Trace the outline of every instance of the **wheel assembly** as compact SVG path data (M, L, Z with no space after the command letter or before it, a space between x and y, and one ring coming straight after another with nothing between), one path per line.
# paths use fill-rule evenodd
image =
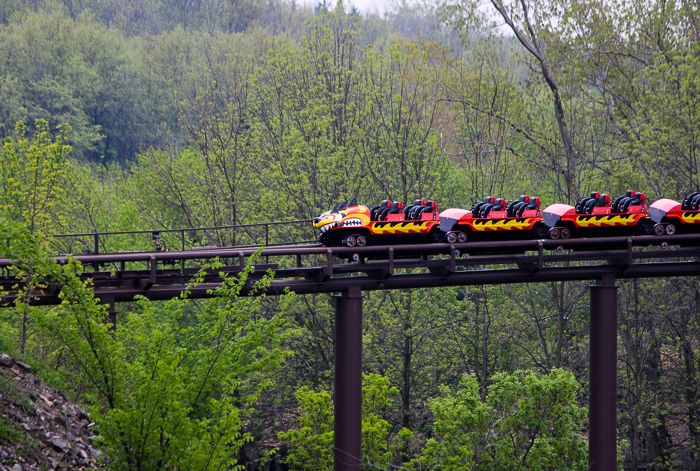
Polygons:
M458 233L454 232L448 232L446 235L446 241L451 244L456 243L458 240Z
M673 235L676 233L676 229L674 224L668 224L665 229L666 234L669 235Z
M463 232L459 232L457 235L457 239L459 243L465 243L467 240L467 234Z
M362 235L358 235L356 238L357 246L362 247L364 247L367 243L367 239L366 237Z
M345 240L345 245L348 247L353 247L357 244L357 240L355 236L349 235Z
M360 255L358 253L354 253L352 256L352 260L356 262L360 260Z
M654 225L653 230L654 234L658 236L660 236L664 235L665 231L665 228L663 224L658 224L658 223Z
M555 240L559 239L561 236L561 231L559 230L560 229L555 227L550 229L549 228L548 234L549 238Z
M560 229L560 234L562 239L569 239L571 235L571 230L565 227Z

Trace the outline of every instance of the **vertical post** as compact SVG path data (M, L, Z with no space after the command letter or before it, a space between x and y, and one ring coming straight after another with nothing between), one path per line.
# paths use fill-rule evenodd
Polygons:
M96 231L93 236L94 240L94 248L93 253L95 254L99 254L99 235ZM99 271L99 263L94 263L93 266L95 272Z
M269 224L265 224L265 247L267 250L269 243ZM269 256L266 256L266 264L269 264Z
M359 287L350 287L347 292L335 297L336 304L335 325L335 381L334 402L335 410L334 433L334 471L361 471L361 418L362 396L362 296Z
M615 471L617 467L617 444L616 435L617 417L616 413L617 385L617 288L614 276L605 276L598 284L590 287L590 309L591 313L590 330L590 365L589 378L590 384L589 407L589 470L604 471Z
M185 249L185 232L183 229L181 232L181 249L184 253ZM184 284L185 265L185 261L184 257L181 261L181 274L183 278L183 282Z

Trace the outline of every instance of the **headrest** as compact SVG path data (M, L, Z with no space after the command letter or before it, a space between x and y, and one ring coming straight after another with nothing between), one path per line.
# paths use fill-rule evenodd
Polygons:
M643 203L646 199L646 197L644 193L638 193L637 196Z
M530 200L530 199L529 195L522 195L519 197L519 201L524 202L529 202Z
M393 209L402 210L404 206L402 202L394 202L392 206Z
M627 190L626 192L626 196L629 197L633 197L635 196L635 192L631 190Z
M591 192L590 197L595 199L599 198L600 194L597 192Z
M426 205L435 208L437 208L437 203L435 201L431 200L427 201Z
M384 200L380 203L380 207L388 207L392 205L392 202L389 200Z
M423 200L415 200L413 204L416 206L425 206L425 201Z
M501 206L505 206L506 204L506 203L505 199L501 198L497 198L496 200L496 204Z
M484 201L486 203L491 203L491 204L495 203L495 197L491 196L487 196Z
M607 203L611 202L611 197L607 194L602 194L600 197L601 201L603 201Z
M541 202L540 198L536 197L532 197L530 201L531 204L535 204L539 207L541 203Z

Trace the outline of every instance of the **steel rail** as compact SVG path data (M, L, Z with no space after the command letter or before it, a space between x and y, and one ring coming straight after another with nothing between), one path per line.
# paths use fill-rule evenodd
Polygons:
M304 220L280 221L260 223L255 223L232 225L190 228L170 229L158 229L148 230L126 231L98 232L59 234L54 234L47 236L53 238L82 237L100 235L117 235L140 234L167 233L175 233L211 230L233 229L238 228L264 226L273 225L310 223L314 219L302 219Z

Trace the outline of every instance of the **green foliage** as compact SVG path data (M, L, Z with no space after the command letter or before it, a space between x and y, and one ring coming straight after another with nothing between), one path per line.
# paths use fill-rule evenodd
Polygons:
M71 130L70 126L64 125L59 127L60 134L53 140L45 120L36 120L36 133L31 139L27 138L25 125L21 122L16 124L15 139L7 138L0 153L0 214L11 220L24 223L31 232L42 231L52 219L54 206L63 193L62 179L65 173L66 155L71 150L71 146L64 144L66 133Z
M237 277L224 277L224 282L213 290L214 298L204 303L194 303L186 297L189 290L180 297L162 305L141 300L139 307L115 332L106 321L106 307L95 299L89 282L81 281L82 266L73 260L63 266L49 260L28 231L20 226L8 223L2 226L2 235L24 236L22 243L11 244L5 254L19 260L14 269L31 291L44 286L48 278L61 287L62 304L50 311L36 310L30 311L46 334L57 340L66 350L78 376L86 379L90 386L87 396L95 408L92 417L100 426L100 444L111 457L111 469L223 469L235 464L235 451L251 438L241 431L243 418L263 389L270 385L270 381L250 380L254 375L263 374L278 366L288 352L280 346L286 337L280 334L286 297L275 315L265 316L260 309L265 296L238 298L248 279L249 270ZM254 290L263 290L270 280L266 278L255 284ZM203 280L203 273L189 289L193 289ZM220 265L209 267L216 270Z
M333 405L330 394L325 391L315 392L304 386L296 393L299 404L299 428L293 428L286 432L280 432L279 437L289 443L290 447L287 463L294 468L315 471L326 470L332 468L334 431ZM392 433L392 427L384 418L391 396L398 394L398 390L390 386L388 379L376 374L363 375L362 434L362 455L363 469L372 469L379 466L385 468L395 461L412 437L412 432L403 428L398 434Z
M482 397L476 377L466 374L454 394L448 387L443 387L441 397L430 400L430 407L435 416L434 438L429 440L426 450L413 464L416 469L462 470L467 469L560 470L587 469L587 442L580 433L581 423L586 415L586 410L576 405L576 395L580 386L571 373L557 369L546 375L539 376L532 372L518 371L513 374L498 373L491 378L492 383Z

